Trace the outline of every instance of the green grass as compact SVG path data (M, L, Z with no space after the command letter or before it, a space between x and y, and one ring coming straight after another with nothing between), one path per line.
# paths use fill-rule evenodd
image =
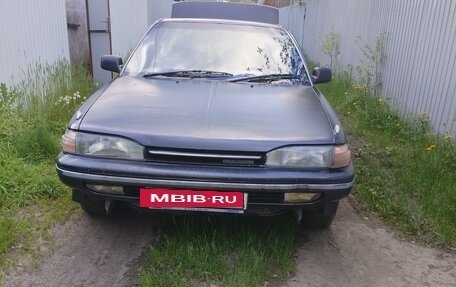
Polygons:
M354 158L356 174L355 195L361 207L380 216L404 232L422 241L436 243L452 247L456 247L456 149L449 139L428 134L426 117L422 116L413 122L401 119L390 107L387 98L371 98L363 87L353 85L349 79L339 75L332 83L319 86L338 112L346 130ZM76 207L71 201L68 189L61 184L55 174L53 160L59 148L58 142L68 120L82 101L94 90L95 86L83 69L63 62L53 66L38 65L27 72L27 80L12 89L0 86L0 189L0 268L4 269L14 265L16 255L39 256L36 238L47 238L50 227L68 218ZM213 283L218 286L263 286L269 283L278 284L295 272L292 256L297 229L294 219L287 216L272 218L259 218L224 216L212 217L196 216L162 216L161 221L162 239L149 249L140 272L141 283L145 286L201 286ZM43 85L43 77L49 80Z
M5 254L13 244L16 241L18 232L17 233L18 227L17 221L12 218L8 217L0 217L0 230L3 230L0 234L0 254ZM0 259L0 265L3 261L3 256L1 256Z
M54 223L63 220L69 216L74 207L70 200L69 190L59 181L54 168L54 160L59 150L59 139L64 130L69 119L81 102L94 91L95 86L83 67L71 65L63 61L51 66L37 64L29 68L25 73L23 81L14 87L7 87L3 84L0 85L0 239L0 269L8 268L14 264L16 255L26 253L33 254L33 242L39 237L43 237Z
M264 286L265 282L277 282L291 275L294 271L294 263L292 259L293 247L297 225L292 217L283 215L275 218L259 218L226 216L212 217L194 215L188 216L162 217L161 221L163 234L162 239L158 245L150 247L141 271L141 281L143 286L209 286L206 284L214 284L218 286Z
M449 136L438 136L428 133L427 120L424 114L414 120L406 120L399 117L397 112L390 107L389 101L386 97L376 98L371 97L364 87L355 85L342 74L329 84L320 86L320 88L337 111L344 126L353 155L356 173L355 194L359 204L365 209L378 215L404 232L423 242L429 242L456 247L456 149Z

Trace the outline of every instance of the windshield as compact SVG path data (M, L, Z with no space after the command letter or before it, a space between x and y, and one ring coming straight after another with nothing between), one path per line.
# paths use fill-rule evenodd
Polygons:
M149 31L133 54L126 66L124 73L132 75L158 73L189 70L214 71L230 74L234 77L279 74L297 75L302 80L309 83L302 60L294 44L286 32L277 28L230 24L187 22L161 22Z

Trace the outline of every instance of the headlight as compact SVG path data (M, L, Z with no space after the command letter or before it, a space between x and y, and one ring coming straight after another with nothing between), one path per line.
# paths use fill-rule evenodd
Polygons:
M279 167L306 168L338 168L347 166L350 162L351 158L351 154L346 145L341 146L300 146L280 148L272 151L267 154L266 166Z
M266 165L270 166L281 167L290 167L313 168L322 168L331 166L332 158L332 146L300 146L298 147L288 147L282 148L272 151L268 153L267 158Z
M107 158L115 158L137 160L143 160L144 157L143 153L144 147L130 140L124 138L118 137L84 133L67 130L65 134L62 136L61 145L64 152L72 153L91 156Z

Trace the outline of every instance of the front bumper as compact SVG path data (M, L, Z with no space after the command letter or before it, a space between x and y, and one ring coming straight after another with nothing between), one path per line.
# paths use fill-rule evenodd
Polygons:
M139 204L139 187L153 187L177 189L185 189L231 191L240 191L248 194L248 201L247 210L257 207L272 207L278 209L291 209L299 207L313 207L322 205L328 202L340 200L350 193L354 179L353 166L335 170L303 170L260 167L231 167L169 164L93 158L61 153L58 157L56 167L57 172L62 182L81 193L104 199L126 201L136 206ZM320 197L311 202L289 203L283 201L283 194L291 192L298 193L321 193ZM98 184L124 186L125 194L112 194L96 192L87 188L87 184Z

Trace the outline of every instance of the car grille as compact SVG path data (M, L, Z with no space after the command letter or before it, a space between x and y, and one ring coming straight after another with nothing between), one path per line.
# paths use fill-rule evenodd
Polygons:
M259 166L264 165L266 156L265 153L251 152L237 152L217 151L195 150L164 149L162 148L148 148L146 152L146 159L151 161L168 163L191 164L209 165L232 166Z
M248 193L248 203L283 203L284 197L284 193L274 192L251 192L253 193Z
M278 192L248 192L248 202L249 204L256 203L283 203L284 197L284 193ZM140 192L140 188L138 187L126 186L128 187L124 187L124 191L125 195L133 197L139 197Z

